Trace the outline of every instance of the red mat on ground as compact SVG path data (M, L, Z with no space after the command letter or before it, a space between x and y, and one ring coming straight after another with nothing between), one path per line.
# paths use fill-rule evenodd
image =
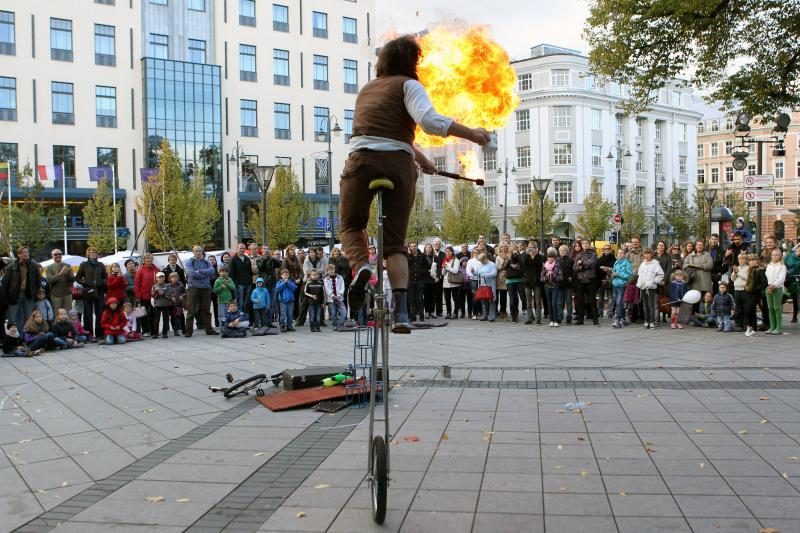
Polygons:
M256 396L257 401L272 411L281 411L299 407L310 406L322 401L339 399L346 397L346 388L342 385L337 385L332 387L318 387L305 389L281 391L276 390L271 394L267 394L264 396Z

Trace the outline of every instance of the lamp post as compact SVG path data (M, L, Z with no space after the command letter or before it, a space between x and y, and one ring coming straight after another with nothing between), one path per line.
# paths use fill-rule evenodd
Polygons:
M709 220L708 225L708 237L710 238L712 231L712 207L717 194L717 190L715 189L708 188L703 190L704 197L708 204L708 216Z
M256 176L258 184L262 194L261 219L261 232L262 246L267 246L267 225L266 221L267 201L267 192L274 175L276 166L266 165L259 165L252 167L252 169Z
M616 159L617 172L616 193L616 211L621 217L621 199L620 195L621 191L621 183L622 157L630 158L632 155L627 145L623 144L621 140L617 140L616 145L611 148L606 158L610 160L612 159ZM616 238L617 244L619 247L620 239L620 230L616 229ZM611 153L615 150L615 154ZM625 152L623 155L623 148Z
M335 234L332 183L332 164L331 133L338 137L343 129L339 126L338 119L333 115L329 114L327 117L323 118L316 135L318 141L323 141L327 140L327 166L328 200L328 221L330 225L329 242L329 255L332 251L335 244ZM331 122L333 119L333 128L331 128Z
M659 187L658 189L659 176L656 176L654 187L654 245L657 245L660 235L658 220L658 215L659 193L658 195Z
M532 180L533 186L539 196L540 204L540 249L546 253L546 249L544 243L545 232L544 227L544 202L551 179L543 178L533 178Z
M504 174L504 191L503 214L503 234L507 233L507 207L508 203L507 199L508 195L509 159L506 157L504 161L503 169L501 170ZM516 170L514 166L511 166L510 171L512 174L516 174Z
M240 241L243 227L243 223L241 219L241 205L240 194L243 188L241 182L243 168L250 165L250 159L251 155L244 153L244 147L236 140L234 152L228 156L228 162L235 162L236 166L236 196L237 218L237 237Z

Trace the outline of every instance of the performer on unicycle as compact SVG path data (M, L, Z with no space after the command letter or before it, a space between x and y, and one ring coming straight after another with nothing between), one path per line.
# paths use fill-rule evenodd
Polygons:
M408 268L405 245L408 222L416 194L417 163L426 174L436 174L436 166L413 145L417 123L427 134L445 137L452 135L484 146L491 138L484 128L469 128L436 112L424 88L418 80L417 67L422 51L413 36L408 35L394 39L382 47L376 66L376 78L364 86L357 96L349 155L340 181L340 238L347 258L355 274L349 293L348 302L351 310L363 308L372 271L368 261L368 243L366 231L369 215L369 207L376 191L368 189L370 181L377 178L389 178L394 184L393 190L384 190L384 250L395 309L393 333L410 333L407 305Z

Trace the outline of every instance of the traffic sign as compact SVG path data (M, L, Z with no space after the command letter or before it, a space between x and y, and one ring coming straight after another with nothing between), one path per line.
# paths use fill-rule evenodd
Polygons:
M772 187L774 184L774 175L770 174L766 174L764 175L750 175L744 177L744 181L745 187L749 188L768 187Z
M744 191L743 196L745 201L750 202L775 202L775 193L774 189L749 189Z
M622 218L621 214L617 213L618 214L614 214L613 218L613 222L616 224L621 224Z

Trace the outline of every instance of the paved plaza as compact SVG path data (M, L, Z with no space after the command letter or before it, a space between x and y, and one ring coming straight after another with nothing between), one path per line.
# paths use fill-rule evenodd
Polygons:
M223 385L225 372L240 376L312 365L344 365L352 361L352 334L303 330L287 335L226 340L204 336L152 340L121 346L97 346L0 361L0 531L118 532L238 531L415 532L717 532L800 531L800 330L789 324L785 335L752 337L699 329L646 331L636 325L620 330L587 326L545 327L457 320L444 327L392 337L391 448L392 477L386 523L379 527L372 523L365 477L367 449L366 409L348 408L331 415L303 409L273 414L250 397L227 399L208 390L208 385ZM441 375L442 364L453 367L449 379Z

